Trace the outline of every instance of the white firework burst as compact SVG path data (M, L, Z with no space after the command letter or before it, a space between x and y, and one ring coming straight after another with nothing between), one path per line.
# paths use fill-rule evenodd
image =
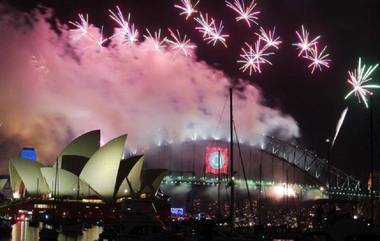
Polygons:
M78 14L80 21L70 21L68 22L77 28L75 29L70 29L70 31L75 33L78 35L73 39L76 41L80 40L83 37L90 35L89 33L89 29L90 27L88 14L85 15L85 16L82 14Z
M135 44L138 40L139 33L135 26L130 20L131 16L129 12L127 20L124 17L119 7L117 6L116 5L117 13L117 14L111 10L109 10L111 19L112 19L118 24L120 28L119 29L114 35L109 38L111 39L117 37L122 36L124 40L125 41L130 44Z
M261 26L260 31L260 33L255 33L261 40L265 42L266 47L273 47L277 49L279 48L279 46L282 42L279 36L275 36L275 28L274 26L273 30L269 30L266 32Z
M147 33L144 37L147 40L151 41L153 44L155 49L158 50L164 49L166 46L165 42L166 44L167 39L166 37L162 37L161 34L161 29L160 29L152 34L151 33L148 29L146 29Z
M200 16L193 19L200 25L198 26L196 26L195 29L202 33L204 38L212 33L215 22L213 18L209 18L207 12L204 16L201 12L199 15Z
M270 65L272 65L272 63L266 58L269 56L275 54L272 52L266 52L268 49L268 47L262 46L261 41L262 40L258 39L255 44L254 46L250 45L247 43L245 43L246 47L241 49L243 53L239 56L243 59L236 61L241 64L242 62L243 66L239 68L244 72L248 69L249 71L249 75L252 75L252 72L256 72L261 73L261 65L266 63Z
M256 7L257 3L253 0L250 3L246 8L244 0L234 0L233 2L229 1L226 1L226 5L237 13L239 16L235 18L237 22L238 21L245 20L249 27L251 27L251 23L258 25L258 16L260 13L260 11L256 11Z
M175 7L181 10L182 10L180 14L181 15L186 15L186 20L190 17L195 13L198 12L195 8L198 4L200 0L197 1L193 4L191 0L181 0L181 4L183 5L175 4L174 7Z
M299 52L298 56L300 57L303 53L305 55L303 56L308 56L312 48L318 44L318 40L320 39L320 36L318 36L314 38L311 40L309 38L309 32L305 29L303 25L301 27L301 33L297 31L296 30L297 39L298 37L298 42L294 43L293 45L297 47L298 50L299 48Z
M205 16L201 13L200 13L199 17L195 18L195 21L199 23L199 24L200 25L195 28L203 34L203 39L209 43L212 43L214 47L217 42L221 42L225 47L227 47L226 42L226 38L230 36L229 35L224 33L223 32L224 27L222 21L217 26L214 19L213 18L209 18L207 12Z
M175 34L171 29L168 29L170 33L171 39L167 39L166 41L169 45L170 43L171 48L175 50L179 50L183 52L185 56L187 56L191 55L191 50L195 49L196 47L196 45L192 43L190 39L188 39L186 33L182 38L178 29L177 29Z
M312 75L317 67L320 71L322 71L322 67L328 68L330 67L329 63L332 61L329 59L328 58L329 54L324 52L327 48L327 46L326 46L320 51L319 52L318 47L316 44L310 51L310 55L304 57L307 59L311 61L311 62L308 67L309 68L311 68Z

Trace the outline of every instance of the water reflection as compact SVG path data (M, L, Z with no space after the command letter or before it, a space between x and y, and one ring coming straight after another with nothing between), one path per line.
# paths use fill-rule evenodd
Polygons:
M13 226L12 233L12 237L0 237L0 241L35 241L39 240L39 232L40 228L36 227L29 227L28 223L26 222L20 222L14 225ZM92 241L97 240L100 232L101 232L101 228L97 226L93 226L91 229L87 229L83 231L82 235L71 236L60 233L58 237L58 241Z

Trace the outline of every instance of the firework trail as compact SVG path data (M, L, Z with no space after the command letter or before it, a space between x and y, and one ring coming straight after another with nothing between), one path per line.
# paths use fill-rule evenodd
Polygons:
M349 77L347 81L351 86L353 88L345 97L345 99L349 98L353 93L358 99L358 100L360 104L362 100L363 101L367 109L368 107L368 102L367 95L372 95L373 93L368 89L375 89L380 88L380 85L372 84L368 84L368 82L372 80L372 75L378 66L378 64L374 65L375 66L371 65L367 67L365 64L361 65L361 58L359 58L358 63L358 65L356 69L352 71L348 71Z
M172 49L176 50L180 50L185 54L183 55L187 56L191 55L190 51L196 48L196 45L190 42L192 41L186 37L188 36L185 34L183 38L181 38L181 35L178 29L177 29L175 34L171 29L168 29L170 33L171 39L167 39L166 42L170 45Z
M314 38L311 40L309 40L309 32L305 29L303 25L301 27L301 33L297 31L296 30L297 39L298 37L298 42L294 43L293 45L297 47L298 50L299 48L299 55L298 53L299 58L303 53L306 58L309 54L312 48L316 46L318 43L319 38L320 40L320 36L318 36Z
M327 46L326 46L320 51L319 52L318 47L316 44L310 51L310 55L304 57L307 59L311 61L311 62L308 67L309 68L311 69L311 74L313 74L316 68L317 70L317 68L321 71L322 71L322 67L328 68L330 67L329 62L332 60L328 59L329 54L324 52L327 48Z
M199 0L194 4L193 5L191 0L181 0L181 3L182 5L177 4L173 6L181 10L183 11L179 14L182 15L186 15L186 20L191 17L194 13L198 12L195 8L198 4L200 0Z
M126 42L130 44L135 44L138 40L139 33L135 26L130 20L131 16L129 12L128 17L126 21L119 7L117 5L116 8L118 12L117 14L111 10L109 10L111 19L113 19L119 26L119 28L114 35L111 36L110 39L121 36L124 40Z
M341 115L337 124L334 136L331 147L330 147L331 149L334 145L341 128L344 122L346 115L348 111L348 107L346 107L343 111Z
M164 49L166 46L165 42L166 44L167 38L165 37L161 37L161 29L160 29L152 34L151 33L148 29L146 29L147 33L147 35L144 35L144 38L147 40L152 42L154 46L155 49L158 50Z
M237 22L238 21L244 20L247 24L250 28L251 27L251 23L258 25L258 22L257 22L260 11L256 11L256 4L255 0L252 0L250 4L246 8L244 0L234 0L233 2L229 1L226 1L226 5L237 13L239 16L235 18Z
M278 49L280 44L282 43L279 36L276 37L275 34L275 27L271 30L267 31L267 32L261 27L259 33L255 33L261 40L265 42L265 47L273 47L276 49Z
M215 21L213 18L209 18L207 12L205 16L204 17L202 13L200 13L199 17L195 17L195 21L200 25L195 28L203 34L203 40L209 42L207 43L212 43L213 46L215 46L217 42L221 42L227 48L226 39L229 35L222 32L224 28L222 21L221 21L219 25L216 25Z
M269 56L275 54L272 52L265 52L269 49L264 45L261 44L261 39L259 38L256 42L254 46L252 46L247 43L245 43L247 49L245 48L241 48L242 52L239 56L243 59L236 61L241 64L242 62L243 66L239 68L244 72L248 69L249 69L249 74L251 77L252 71L255 72L261 73L261 64L265 64L266 63L272 65L272 63L266 58Z

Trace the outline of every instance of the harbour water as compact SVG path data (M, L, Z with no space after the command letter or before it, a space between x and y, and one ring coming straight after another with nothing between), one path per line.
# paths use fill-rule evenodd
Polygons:
M39 232L40 228L36 227L30 227L27 222L19 222L13 225L12 233L12 237L0 237L0 241L39 241ZM81 235L63 235L61 232L58 237L58 241L93 241L98 240L99 234L102 230L102 227L94 226L90 229L85 229Z

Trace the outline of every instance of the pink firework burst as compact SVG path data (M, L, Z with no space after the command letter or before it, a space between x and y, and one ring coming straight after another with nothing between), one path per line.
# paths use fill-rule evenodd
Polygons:
M191 17L194 13L198 12L195 8L198 4L200 0L197 1L193 4L191 0L181 0L181 5L178 4L174 5L174 7L179 9L182 10L180 14L181 15L186 15L186 20Z
M117 6L116 5L117 12L118 10L117 14L111 10L109 10L111 19L112 19L118 24L120 28L119 29L114 35L109 38L111 39L120 36L124 37L124 41L130 44L135 44L138 40L139 33L135 26L130 20L131 16L129 12L128 17L129 18L125 19L119 7Z
M152 42L155 49L158 50L164 49L166 46L165 42L166 44L167 39L166 37L162 37L161 34L161 29L160 29L152 34L151 33L148 29L146 29L147 33L148 34L144 35L144 38L149 41Z
M322 71L322 67L329 68L331 60L329 58L328 60L329 54L327 53L325 53L327 46L326 46L320 51L319 52L318 47L316 44L310 51L310 55L304 57L307 59L311 61L311 62L308 67L312 70L311 71L312 75L317 68L321 71Z
M261 39L258 39L255 44L254 46L250 45L247 43L245 43L246 47L245 49L243 46L241 55L239 56L243 59L237 61L238 63L242 63L243 64L240 68L244 73L248 68L249 72L250 77L253 73L251 72L256 72L261 73L261 65L266 63L267 64L272 65L272 63L266 58L269 56L275 54L272 52L267 52L268 48L264 45L261 44Z
M258 16L260 13L260 11L256 11L256 7L257 3L253 0L250 3L246 8L244 0L234 0L233 2L229 1L226 1L226 5L233 10L238 14L238 17L235 17L236 21L240 21L242 20L246 21L247 25L251 28L251 23L258 25Z
M296 30L297 39L298 37L298 42L294 43L293 45L297 47L298 50L299 48L299 55L298 53L299 58L302 54L307 57L312 48L318 44L318 41L320 37L319 35L311 40L309 38L309 32L305 29L303 25L301 27L301 33L297 31Z
M189 56L191 54L190 52L191 50L196 48L196 45L192 43L190 39L188 39L186 33L182 38L179 30L176 30L176 33L171 30L172 29L168 29L170 33L171 39L167 39L166 42L170 45L172 49L177 50L179 50L183 52L185 56Z
M82 14L78 14L80 21L70 21L68 22L77 28L69 30L77 34L78 34L75 40L79 40L81 38L89 35L89 29L90 27L88 15L87 13L85 16Z
M209 18L208 14L206 13L204 16L201 12L199 15L200 16L193 19L200 25L194 28L202 33L204 38L212 33L215 22L213 18Z
M219 42L222 43L227 48L226 39L230 35L223 33L223 31L224 27L222 21L218 25L216 24L214 19L213 18L209 18L207 12L205 16L204 17L202 13L200 13L199 17L195 18L195 21L200 25L195 28L203 34L203 39L209 43L212 43L214 47L218 41Z
M269 30L266 32L261 26L260 31L260 33L255 33L261 40L265 42L265 46L268 47L273 47L277 49L279 48L279 46L282 42L280 39L280 37L275 35L275 28L274 26L273 30Z

